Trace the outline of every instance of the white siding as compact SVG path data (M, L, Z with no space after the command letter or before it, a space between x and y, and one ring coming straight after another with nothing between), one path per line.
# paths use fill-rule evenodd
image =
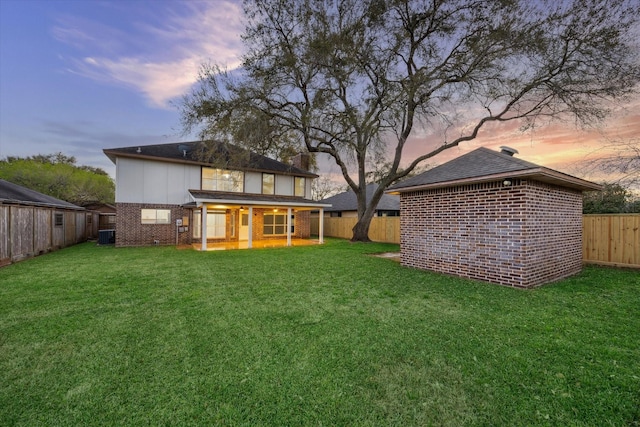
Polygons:
M276 175L275 184L275 194L280 195L293 196L293 186L294 188L293 180L293 176L281 175Z
M200 166L124 158L118 158L116 168L116 202L131 203L184 204L191 201L187 189L200 189Z
M201 185L201 169L199 166L181 165L174 165L168 164L173 167L168 167L167 196L168 203L171 204L178 202L179 203L187 203L192 201L187 190L192 189L200 189Z
M178 164L148 160L124 158L117 158L116 169L116 202L129 203L182 204L191 202L188 189L201 189L201 167L197 165ZM262 194L262 172L245 172L244 192L251 194ZM294 176L276 174L275 187L275 194L290 196L294 194ZM305 197L309 198L311 193L311 179L306 177L306 190Z
M117 158L116 165L116 202L129 203L138 203L142 201L144 192L143 188L144 180L144 170L142 161L125 158Z
M168 200L168 163L144 162L143 165L143 195L144 203L160 203L165 204L169 203Z
M245 193L249 193L260 194L262 191L262 173L256 172L245 172Z

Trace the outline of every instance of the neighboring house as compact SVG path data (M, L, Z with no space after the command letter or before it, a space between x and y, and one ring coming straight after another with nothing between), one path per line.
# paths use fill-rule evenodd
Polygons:
M599 185L513 157L517 151L503 146L502 152L480 148L414 177L390 187L388 191L400 195L401 205L400 235L401 247L401 261L403 265L511 286L527 288L555 281L578 273L582 266L582 192L601 189Z
M324 217L357 217L357 198L355 193L350 188L350 190L319 201L322 203L330 204L332 206L324 209ZM376 207L375 216L381 217L392 216L400 216L400 197L397 195L387 194L383 194ZM369 205L373 194L378 188L378 184L372 183L366 186L366 200Z
M310 209L323 209L326 204L310 201L311 181L318 176L308 171L308 157L297 155L293 166L220 142L206 142L214 156L210 157L211 161L205 161L202 142L166 144L107 149L103 152L116 164L116 246L134 246L158 244L187 244L200 243L202 250L206 249L207 242L232 242L247 241L250 248L253 241L286 238L289 245L291 238L309 238Z
M97 219L97 213L88 212L83 208L75 205L10 182L0 179L0 266L32 257L64 247L85 241L89 238L96 237L92 233L92 226Z

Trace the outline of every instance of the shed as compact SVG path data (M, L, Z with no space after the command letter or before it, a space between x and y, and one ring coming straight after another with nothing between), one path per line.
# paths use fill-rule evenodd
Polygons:
M94 234L97 235L99 230L115 230L116 226L116 209L115 205L111 204L103 203L90 203L92 204L83 205L84 208L90 211L96 212L98 214L99 220Z
M0 266L35 256L70 245L86 241L89 234L87 224L93 213L87 211L83 208L10 182L0 179Z
M521 288L530 288L558 280L579 273L582 267L582 192L601 189L600 185L516 158L517 151L503 146L501 152L480 148L389 188L390 193L400 195L401 211L400 237L402 265Z

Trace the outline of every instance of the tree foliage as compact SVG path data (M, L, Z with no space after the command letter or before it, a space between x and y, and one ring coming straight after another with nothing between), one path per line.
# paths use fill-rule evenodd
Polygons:
M204 65L196 88L184 97L180 107L186 133L198 129L204 137L226 139L265 154L300 148L332 157L347 184L357 194L359 220L354 229L354 240L368 240L369 224L384 190L392 183L404 178L423 162L448 149L475 138L486 125L493 122L520 121L523 127L539 126L550 120L571 118L583 125L597 124L607 116L611 101L624 100L635 91L640 80L639 48L632 31L637 31L640 7L635 0L503 0L499 1L469 0L335 0L331 1L293 0L260 0L244 2L247 24L243 40L246 48L241 71L228 72L215 65ZM422 153L413 159L404 159L407 142L419 130L437 137L422 142ZM380 186L367 205L366 185L372 168L385 161L384 173L375 175Z
M603 183L603 191L588 192L584 195L583 202L583 214L589 214L626 213L640 213L640 199L632 192L618 183Z
M31 189L80 206L92 203L113 203L115 199L115 183L103 169L88 166L76 165L76 159L60 153L45 155L40 154L23 158L10 156L0 160L0 178Z

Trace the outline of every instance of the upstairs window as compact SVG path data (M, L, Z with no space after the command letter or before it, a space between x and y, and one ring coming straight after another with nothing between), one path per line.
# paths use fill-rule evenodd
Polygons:
M294 195L300 197L305 197L305 195L306 181L304 177L295 177L294 180Z
M263 173L262 176L262 194L275 194L275 174Z
M244 172L202 167L202 190L233 192L244 192Z

